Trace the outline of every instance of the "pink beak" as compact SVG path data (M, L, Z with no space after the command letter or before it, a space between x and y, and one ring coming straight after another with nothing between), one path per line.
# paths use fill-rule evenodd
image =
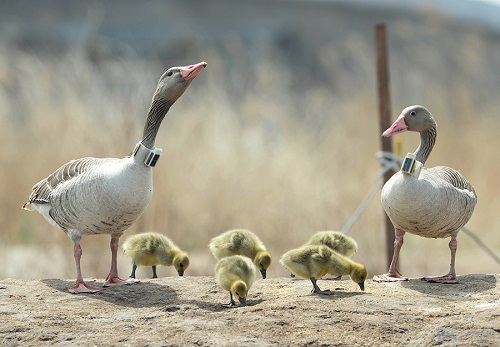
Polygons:
M405 119L404 115L400 115L392 125L386 130L382 133L383 138L384 137L388 137L401 132L407 131L408 127L405 123Z
M187 66L179 67L179 69L181 72L182 77L187 81L194 79L199 73L201 70L207 66L207 62L201 62L196 64Z

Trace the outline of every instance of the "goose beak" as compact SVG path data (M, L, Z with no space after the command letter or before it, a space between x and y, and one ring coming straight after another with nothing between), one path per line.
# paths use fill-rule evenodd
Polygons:
M177 271L179 276L183 276L184 272L184 270L180 269L182 270L179 270Z
M364 288L364 282L361 282L357 284L359 285L359 286L362 291L364 291L365 286Z
M408 128L405 122L405 118L404 115L400 115L392 125L386 130L382 133L383 138L384 137L388 137L401 132L407 131Z
M240 306L245 306L247 305L246 298L242 297L239 298Z
M266 279L266 270L265 269L261 269L260 271L263 279Z
M207 62L201 62L196 64L187 66L179 67L179 69L181 72L182 77L187 81L194 79L199 73L201 70L207 66Z

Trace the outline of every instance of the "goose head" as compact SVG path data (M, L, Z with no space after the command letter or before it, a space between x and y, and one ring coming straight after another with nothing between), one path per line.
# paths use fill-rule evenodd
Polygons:
M435 127L435 122L431 114L425 107L418 105L413 105L415 106L410 106L404 109L396 120L387 130L383 132L382 136L387 137L391 136L398 133L406 131L413 131L422 133L434 127Z
M233 297L239 300L241 306L246 306L246 298L248 290L248 288L244 281L240 280L238 280L233 283L230 288L230 291Z
M263 279L267 278L266 277L267 270L269 267L271 263L271 258L270 254L266 251L261 251L255 256L254 263L257 267L261 273Z
M201 62L196 64L187 66L175 67L170 68L160 77L157 88L154 95L153 100L160 100L167 102L171 105L181 96L200 71L207 66L207 62Z
M352 281L353 281L359 285L360 289L364 291L364 283L367 278L368 274L366 268L363 264L355 263L354 263L349 274Z
M175 256L172 263L174 267L177 271L179 276L183 276L185 270L188 268L189 264L189 258L187 254L185 253L180 253Z

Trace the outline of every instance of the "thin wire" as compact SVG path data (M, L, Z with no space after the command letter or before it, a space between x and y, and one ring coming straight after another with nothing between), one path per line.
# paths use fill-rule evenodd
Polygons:
M469 229L464 227L463 226L462 231L474 240L478 245L481 248L494 259L494 261L498 264L500 264L500 257L492 250L474 233Z

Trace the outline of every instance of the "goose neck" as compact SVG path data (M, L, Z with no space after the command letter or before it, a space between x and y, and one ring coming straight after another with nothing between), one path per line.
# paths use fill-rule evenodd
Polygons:
M162 121L170 108L172 103L165 100L159 99L154 99L149 110L147 120L144 129L142 141L141 141L144 146L150 149L154 147L155 140Z
M424 164L428 158L433 148L436 141L437 135L437 129L434 125L433 127L420 133L420 145L414 153L416 156L416 160L417 160Z

